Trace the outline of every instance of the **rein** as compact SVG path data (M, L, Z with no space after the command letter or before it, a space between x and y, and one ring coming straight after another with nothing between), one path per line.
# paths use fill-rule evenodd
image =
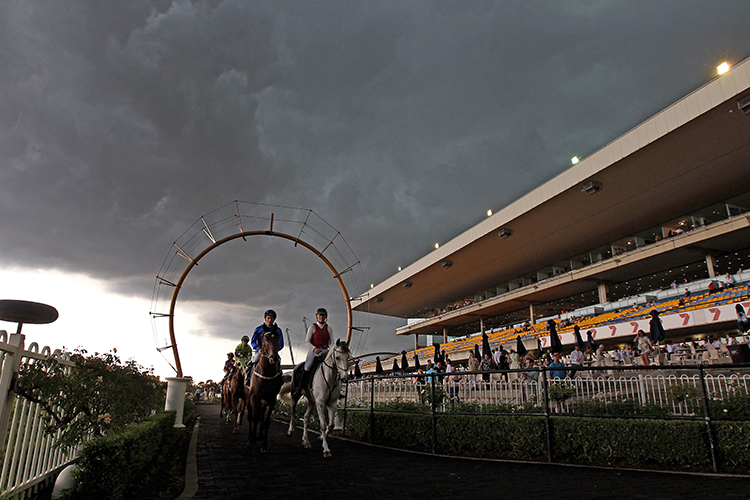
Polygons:
M280 369L272 376L266 376L258 372L257 369L260 364L260 361L253 370L253 374L264 380L270 380L274 379L278 377L282 374L282 370ZM276 356L272 353L268 352L261 353L261 358L266 358L270 364L272 362ZM266 351L266 346L263 344L262 351Z

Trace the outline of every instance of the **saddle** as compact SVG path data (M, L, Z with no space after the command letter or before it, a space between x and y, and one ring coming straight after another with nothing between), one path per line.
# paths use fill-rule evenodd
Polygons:
M315 357L310 370L305 377L304 362L301 363L296 366L293 371L293 387L301 389L312 389L312 381L316 372L324 359L321 357Z

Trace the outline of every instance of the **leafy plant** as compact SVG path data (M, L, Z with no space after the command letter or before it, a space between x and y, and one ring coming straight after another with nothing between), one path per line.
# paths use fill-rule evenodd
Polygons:
M574 389L565 385L561 384L551 384L548 390L549 398L550 400L558 403L562 403L568 399L570 399L575 393Z
M445 400L447 395L445 390L442 385L438 383L434 384L427 383L425 387L420 394L420 401L424 404L432 405L433 403L437 406L441 405ZM433 400L433 391L434 393L434 403Z
M88 355L86 350L75 350L70 357L75 366L69 367L64 365L56 358L51 357L22 365L15 389L16 394L40 405L46 421L46 432L53 434L60 430L60 437L55 444L59 446L75 446L90 437L102 436L111 431L123 428L128 424L145 419L164 406L165 384L152 374L152 370L145 369L132 360L123 363L116 354L116 350L107 353Z

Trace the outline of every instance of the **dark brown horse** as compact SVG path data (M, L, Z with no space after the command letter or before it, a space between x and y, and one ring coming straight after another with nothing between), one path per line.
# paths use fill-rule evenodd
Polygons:
M235 418L233 432L235 433L239 432L239 426L241 425L242 419L246 404L246 398L244 386L244 368L238 367L235 371L229 382L230 386L231 402L232 412Z
M237 368L232 366L232 369L223 382L220 388L221 400L220 418L224 418L228 424L229 423L233 411L232 404L232 399L230 387L231 379Z
M253 370L249 386L245 386L245 397L247 401L249 412L248 420L250 429L248 442L251 446L260 438L261 444L261 452L267 452L268 430L270 426L271 415L277 399L279 391L283 383L280 357L278 353L279 333L275 331L265 333L263 337L261 351L259 359ZM260 427L260 436L258 436L258 427Z

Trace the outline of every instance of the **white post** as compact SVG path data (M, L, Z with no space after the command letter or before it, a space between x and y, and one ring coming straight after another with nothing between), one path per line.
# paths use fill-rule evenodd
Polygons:
M15 401L15 393L13 389L13 383L16 379L19 371L25 343L25 336L22 334L11 334L9 341L9 350L5 355L0 378L0 446L4 446L8 429L8 425Z
M185 395L188 383L191 379L188 377L172 377L167 379L167 393L165 407L165 411L175 410L176 412L174 427L177 428L184 428L183 419Z

